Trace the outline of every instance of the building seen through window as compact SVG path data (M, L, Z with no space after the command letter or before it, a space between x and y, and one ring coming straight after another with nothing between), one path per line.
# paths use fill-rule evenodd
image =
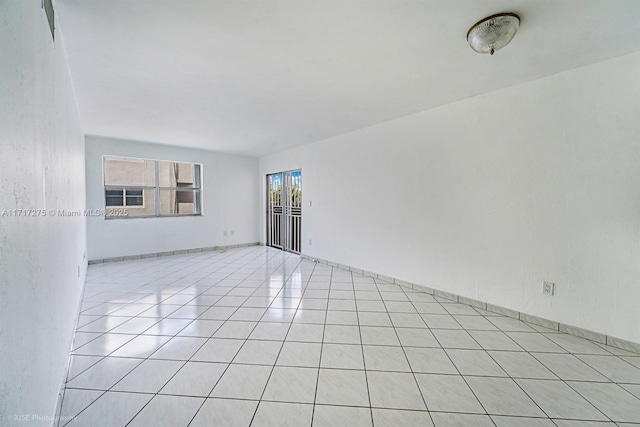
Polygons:
M202 169L200 164L182 162L162 161L117 157L104 157L105 206L107 211L107 217L128 217L200 215L202 202L201 189L201 177ZM127 215L122 215L125 208Z

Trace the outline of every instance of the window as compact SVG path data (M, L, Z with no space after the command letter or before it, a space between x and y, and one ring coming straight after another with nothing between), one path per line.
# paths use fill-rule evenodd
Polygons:
M127 188L120 188L116 189L105 189L106 207L113 207L136 206L143 206L143 189Z
M125 206L143 206L143 189L135 189L131 188L129 189L124 189L125 195Z
M105 206L107 213L106 218L196 215L201 215L201 164L116 157L104 157Z

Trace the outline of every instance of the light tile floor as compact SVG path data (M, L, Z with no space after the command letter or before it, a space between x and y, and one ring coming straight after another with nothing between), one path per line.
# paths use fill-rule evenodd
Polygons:
M640 426L640 355L578 338L329 266L301 260L298 256L262 246L230 250L94 265L90 266L60 417L73 426L393 426Z

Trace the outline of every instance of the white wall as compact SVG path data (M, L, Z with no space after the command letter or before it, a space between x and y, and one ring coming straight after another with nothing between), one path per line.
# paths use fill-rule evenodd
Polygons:
M208 151L192 150L171 146L105 138L96 136L86 136L86 149L87 209L105 209L102 167L102 157L108 155L201 163L203 168L203 216L144 218L108 219L101 217L88 217L88 250L89 260L206 247L259 242L258 229L255 219L258 211L257 158L222 154ZM223 236L224 230L228 231L227 236Z
M260 178L273 171L303 168L304 224L304 254L342 263L621 338L640 342L640 140L640 52L473 98L260 159ZM556 295L551 298L540 293L542 280L556 282ZM264 241L264 217L260 217L261 237Z
M61 36L58 31L54 44L40 0L0 1L0 135L0 212L6 209L5 216L0 216L0 425L24 425L25 421L18 421L13 417L24 414L45 417L38 421L29 421L28 425L51 425L65 372L85 275L86 221L81 217L57 217L49 214L45 217L6 216L10 209L75 210L85 208L84 139Z

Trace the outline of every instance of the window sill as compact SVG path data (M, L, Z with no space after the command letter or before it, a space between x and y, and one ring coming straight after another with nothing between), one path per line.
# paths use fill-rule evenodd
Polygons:
M134 219L138 219L161 218L166 218L189 217L200 217L204 215L201 213L199 214L187 214L165 215L155 215L133 216L128 216L124 215L120 216L105 216L104 219L107 220L111 220Z

